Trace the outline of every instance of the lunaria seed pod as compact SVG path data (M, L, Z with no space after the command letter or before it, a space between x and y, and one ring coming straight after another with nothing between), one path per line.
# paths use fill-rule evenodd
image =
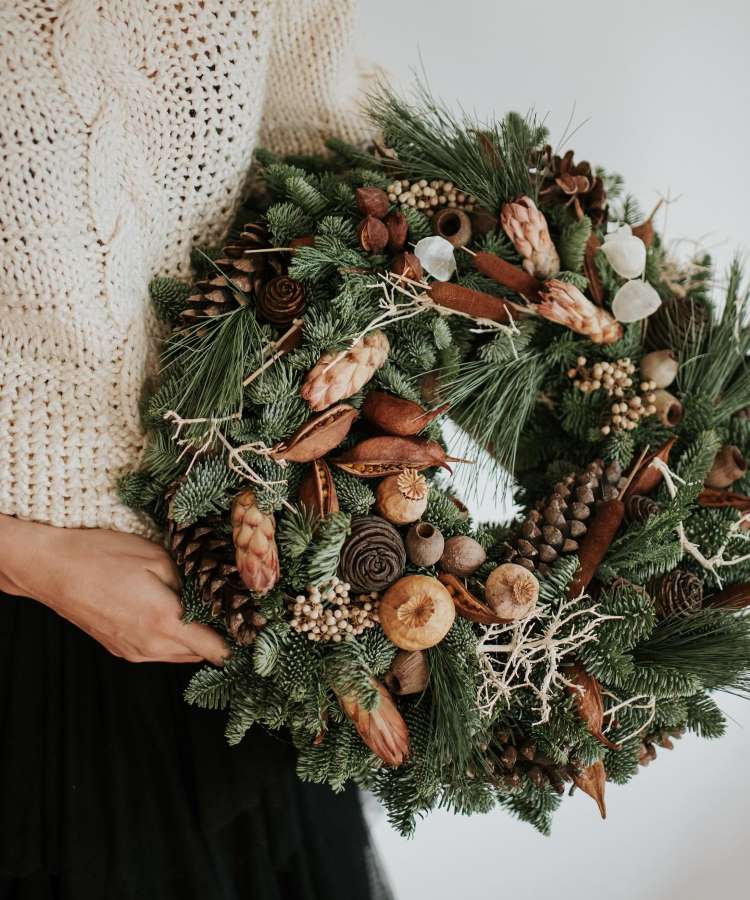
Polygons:
M398 695L405 695L424 692L429 680L429 669L426 657L423 651L419 650L413 651L400 650L396 655L390 669L384 679L386 685L391 692Z
M705 481L706 486L719 489L727 488L747 472L747 464L739 448L734 445L723 445L717 454L712 467Z
M397 475L391 475L383 479L378 486L376 493L376 509L386 520L396 525L402 525L412 523L419 519L427 507L429 487L424 476L412 469L406 469Z
M414 566L425 567L435 565L442 557L445 543L442 533L429 522L419 522L410 528L405 541L408 559Z
M446 542L441 562L441 567L444 571L461 576L467 576L476 571L484 562L486 558L486 554L482 546L473 538L463 535L450 537Z
M679 365L677 358L671 350L666 349L650 352L643 357L640 364L640 373L643 380L653 382L655 388L663 389L669 387L677 376Z
M423 575L409 575L400 579L388 589L382 597L379 608L380 623L387 637L399 648L412 651L426 649L439 643L450 630L456 615L454 603L449 592L436 578Z
M488 576L485 586L485 598L487 603L501 619L516 620L526 618L535 608L539 592L539 584L535 575L523 566L512 563L505 563L494 569Z
M668 427L675 427L682 421L683 415L683 404L671 393L663 389L657 389L654 393L654 405L656 410L656 414L662 424Z

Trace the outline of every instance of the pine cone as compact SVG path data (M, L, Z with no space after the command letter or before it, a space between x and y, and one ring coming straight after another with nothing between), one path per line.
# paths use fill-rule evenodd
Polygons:
M564 326L577 333L587 337L595 344L610 344L622 338L622 326L603 308L596 306L581 293L573 284L553 279L546 282L539 293L541 301L535 308L540 315L548 320Z
M656 746L670 750L674 749L673 738L680 739L684 734L686 729L683 727L672 729L664 729L650 732L642 737L639 749L639 765L646 766L657 757Z
M661 505L655 501L650 497L638 494L632 494L625 502L625 513L628 522L635 523L640 523L644 522L651 516L661 512Z
M710 312L705 304L699 300L689 298L671 297L661 304L655 313L648 318L645 342L647 348L651 350L669 349L676 351L689 350L696 347L710 324Z
M340 354L330 352L323 354L313 369L309 372L301 389L301 397L307 401L313 411L321 411L332 405L357 393L372 377L376 370L383 365L388 355L389 347L388 339L382 331L374 330L361 339L347 352Z
M555 276L560 270L560 259L551 238L547 222L544 216L538 209L531 198L523 196L513 202L507 203L502 207L500 221L504 230L523 259L522 266L529 274L541 280Z
M252 491L247 490L236 496L231 514L233 540L236 551L236 563L241 579L248 589L259 594L266 594L274 587L280 576L279 558L275 538L275 519L273 515L261 512L257 506Z
M506 788L521 788L526 781L530 781L537 789L549 785L559 794L564 794L565 782L570 782L584 767L576 761L572 761L565 765L558 764L537 749L535 742L519 728L498 729L494 734L486 752L487 765Z
M543 179L539 196L540 204L548 206L557 205L572 206L578 218L588 215L595 226L606 222L608 212L606 191L602 178L593 172L590 164L586 160L574 164L572 149L562 157L554 155L551 146L544 148L542 169Z
M291 325L292 321L302 313L305 303L305 294L303 286L300 282L285 275L277 275L267 282L257 296L257 309L268 322L281 328L285 328Z
M250 251L272 247L268 230L263 224L253 223L245 226L238 238L224 247L221 256L213 261L221 272L213 268L210 276L196 282L196 292L186 299L186 307L179 316L183 324L191 325L202 318L222 314L245 304L248 297L259 297L265 284L272 278L285 272L285 263L282 253L247 253Z
M605 466L602 460L594 460L580 474L571 473L555 485L551 496L542 501L531 511L515 533L505 544L504 560L517 563L532 571L545 574L561 554L577 553L580 541L587 531L587 522L593 513L597 501L612 499L617 496L621 470L617 462Z
M258 631L266 624L266 619L258 610L256 604L240 578L234 559L234 548L230 539L221 533L222 523L218 520L205 520L189 525L178 525L170 517L168 525L168 544L172 557L187 577L194 576L202 599L215 617L224 619L228 631L240 645L249 645L254 641Z
M657 616L660 620L673 615L688 615L701 609L703 602L703 583L701 578L690 572L680 569L676 569L658 579L652 579L648 586L649 592L654 602Z

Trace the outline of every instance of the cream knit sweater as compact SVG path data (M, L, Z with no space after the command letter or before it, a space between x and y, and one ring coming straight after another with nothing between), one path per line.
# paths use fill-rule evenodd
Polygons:
M322 134L334 133L356 141L365 127L352 113L353 73L350 43L354 0L13 0L0 6L0 512L66 527L108 527L147 534L148 525L116 501L115 478L137 462L143 443L138 421L138 405L145 377L154 367L158 330L147 303L147 284L154 274L188 275L189 250L194 243L214 244L221 239L236 207L254 148L259 142L285 153L318 148Z

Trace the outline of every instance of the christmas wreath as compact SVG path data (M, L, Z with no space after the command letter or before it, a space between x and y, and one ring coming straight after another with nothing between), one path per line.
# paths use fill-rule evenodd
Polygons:
M143 405L149 442L140 468L121 479L121 496L166 529L169 546L183 573L184 615L222 630L234 651L224 667L199 669L186 692L189 703L228 710L227 738L237 743L253 724L286 731L299 749L299 776L340 789L352 779L381 797L395 826L409 833L417 818L439 804L468 814L500 805L545 831L568 782L594 798L604 816L605 781L624 783L687 729L711 739L725 731L714 691L746 693L750 685L750 583L750 486L744 456L750 444L750 340L740 266L733 263L720 304L715 304L710 258L678 260L615 176L551 151L544 127L515 113L489 124L454 116L423 91L411 104L381 89L368 110L382 138L365 151L332 139L329 157L282 158L259 151L253 194L225 248L194 252L195 284L157 277L150 286L158 317L172 326L164 345L160 384ZM496 466L475 479L513 480L520 512L511 523L474 523L451 487L451 468L479 456L480 448ZM446 447L440 427L447 416L460 426L461 446Z

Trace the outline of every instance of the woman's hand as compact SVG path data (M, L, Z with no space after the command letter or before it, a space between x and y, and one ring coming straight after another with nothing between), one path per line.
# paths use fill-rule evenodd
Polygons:
M46 605L87 633L113 654L133 662L198 662L206 659L219 665L228 654L228 648L219 635L208 626L181 622L182 608L178 597L179 579L175 565L161 546L134 535L99 529L64 529L23 521L0 515L0 590L11 595L30 597Z

